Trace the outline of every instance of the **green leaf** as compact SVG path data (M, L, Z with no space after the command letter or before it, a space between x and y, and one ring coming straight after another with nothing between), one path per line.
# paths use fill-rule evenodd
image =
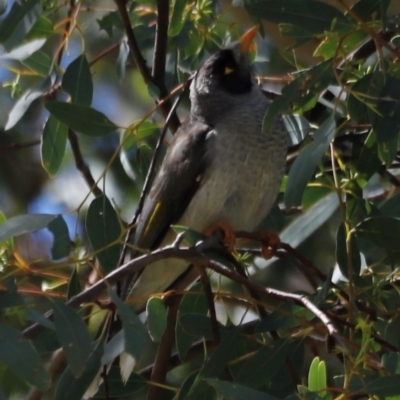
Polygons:
M199 396L207 390L207 385L205 381L206 378L211 378L218 377L222 372L228 363L234 356L232 350L238 345L240 338L239 330L235 329L227 336L224 339L215 350L204 364L196 378L187 396L188 399L194 396Z
M97 21L99 25L99 29L101 30L105 30L110 38L114 37L113 32L115 27L118 31L123 31L123 27L120 15L118 11L113 11L103 15L105 16L101 19L97 19Z
M116 131L119 128L113 123L102 113L89 107L85 106L62 102L53 101L45 103L45 106L51 114L61 122L65 124L74 130L83 134L94 137L107 135Z
M92 78L89 65L87 60L85 54L82 54L69 64L64 74L62 81L62 89L71 96L71 103L84 106L90 106L92 101L93 91L93 87Z
M196 313L191 313L189 312L184 314L179 317L178 323L186 333L197 339L204 338L208 340L213 340L214 338L210 317ZM221 323L217 322L218 329L222 337L227 335L231 330L222 325Z
M113 361L114 361L116 357L120 355L124 351L125 345L125 334L124 330L121 330L113 336L109 342L107 342L104 348L104 353L101 359L102 365L107 365Z
M398 192L391 197L387 199L384 203L379 206L379 209L383 216L391 217L400 218L400 192Z
M118 77L121 81L125 78L126 66L128 58L130 51L128 43L126 38L120 42L118 57L116 62L117 72Z
M309 181L312 177L318 164L321 160L329 146L330 143L334 136L336 128L335 120L331 117L330 117L324 121L314 135L314 140L306 148L302 150L290 169L286 190L284 196L284 201L287 208L295 207L300 205L304 191Z
M346 28L353 25L338 9L319 1L311 0L280 0L279 2L274 0L244 0L245 7L250 14L260 19L265 19L271 22L282 24L289 24L308 31L313 35L316 35L332 29L336 30Z
M257 324L256 331L257 333L261 333L275 331L285 329L291 329L295 327L300 325L301 321L305 319L307 320L311 320L315 317L314 314L309 311L303 307L291 304L281 304L278 309L274 311L267 317L263 319Z
M278 398L272 396L265 393L259 392L236 383L232 382L228 382L215 379L206 379L205 381L210 385L218 392L222 395L225 400L278 400Z
M179 359L183 362L185 361L187 354L193 343L197 339L192 335L188 334L180 323L180 318L187 313L193 313L204 316L208 311L208 303L201 283L198 283L191 288L183 297L180 304L177 318L176 331L175 333L177 350L178 350Z
M38 18L36 22L28 34L26 35L25 40L31 40L35 39L42 38L48 39L56 33L53 26L53 23L48 19L42 15Z
M290 138L290 142L289 146L294 146L300 144L309 133L311 128L307 120L303 117L299 115L284 115L283 120L288 134Z
M360 0L352 7L352 11L362 20L377 19L383 19L384 15L386 12L392 0ZM375 13L377 14L375 19ZM352 16L349 14L350 18Z
M111 299L117 307L117 312L122 321L125 340L125 351L134 357L137 363L139 361L144 353L152 344L151 340L145 327L139 318L132 309L121 300L114 291L110 289L109 294Z
M52 306L54 314L54 323L58 339L66 354L70 370L76 378L80 377L85 370L89 358L91 354L91 342L88 330L82 319L74 309L55 299L51 299Z
M32 102L40 97L47 92L53 85L55 81L55 74L52 74L44 80L43 80L38 83L22 95L21 96L14 105L9 114L8 119L6 125L4 129L8 130L14 127L19 120L21 119L28 109Z
M162 299L153 297L149 299L146 306L147 322L150 336L154 342L158 343L163 335L167 326L167 316L166 309L164 303Z
M256 352L246 359L246 360L242 365L240 371L235 376L235 382L254 388L258 388L265 384L268 384L284 365L290 348L288 345L289 341L286 339L281 339L270 345L262 346L261 349Z
M395 374L397 375L385 376L381 377L374 381L368 384L368 393L373 395L380 396L395 396L399 395L400 391L400 374Z
M68 227L65 221L62 216L58 216L53 220L52 220L48 226L48 228L54 236L54 240L53 245L51 250L52 258L56 260L66 257L69 255L71 248L71 241L69 235Z
M378 170L382 163L378 155L378 149L375 132L372 130L365 140L364 144L361 149L361 153L355 156L358 158L356 167L358 172L365 174L367 180Z
M391 353L382 355L382 366L392 374L399 374L400 372L400 353L395 353L391 352Z
M336 259L340 270L344 277L348 278L349 276L348 254L346 240L346 230L343 222L339 227L337 231L336 240ZM351 253L352 267L353 275L356 276L360 275L361 263L360 251L356 241L354 235L352 235L350 241L350 249Z
M31 30L43 10L40 4L40 0L29 0L31 1L24 2L22 6L19 3L15 2L7 16L2 21L0 25L0 43L3 43L4 48L9 51L17 45L21 43L26 34Z
M351 32L349 32L346 36L342 36L344 32L328 34L324 41L320 44L312 56L316 57L323 57L326 59L330 59L334 57L347 57L348 53L352 51L365 40L369 36L366 32L359 30ZM338 52L338 42L340 42L340 47Z
M119 241L122 233L121 226L116 212L107 197L103 195L93 200L89 207L86 218L86 229L92 247L104 271L108 273L115 269L119 261L122 245Z
M3 15L4 13L7 9L8 0L0 0L0 15Z
M35 322L43 326L48 329L55 331L55 328L54 323L47 318L41 313L29 307L26 311L26 319L30 321Z
M327 60L309 69L303 70L299 72L295 75L296 79L282 88L282 96L276 98L269 107L264 118L263 125L263 130L266 131L272 126L276 117L279 113L288 113L292 108L296 111L306 111L314 106L320 94L331 82L334 76L332 60Z
M0 243L13 237L43 229L47 227L51 221L57 217L56 215L38 214L26 214L13 217L9 219L0 225Z
M34 53L29 57L22 61L21 60L22 64L41 76L46 77L51 73L53 66L53 60L43 51L39 50Z
M188 2L188 0L174 0L173 4L172 5L172 14L170 20L168 35L172 37L178 35L181 31L185 22L184 14L185 8Z
M358 236L371 242L378 247L388 250L397 251L399 250L400 236L400 219L388 217L373 217L365 220L358 224L356 228L357 237Z
M189 399L188 394L189 392L198 375L198 371L195 371L188 376L183 383L179 391L179 392L178 396L176 400L191 400L215 398L215 392L209 385L207 389L206 389L198 396L191 396Z
M64 124L51 115L47 121L43 133L41 147L41 155L43 167L49 175L50 177L54 177L57 173L61 165L64 158L67 143L68 129L67 125Z
M103 350L103 343L100 340L88 348L90 356L82 373L78 378L72 373L70 365L65 370L58 382L53 400L63 400L82 399L82 398L89 386L100 372L101 365L100 361Z
M78 269L75 267L72 272L68 285L67 296L67 300L69 300L76 295L81 292L82 289L79 277Z
M0 59L9 60L15 60L22 61L26 59L39 50L47 42L43 39L38 39L21 45L9 52L4 52L6 53L0 52ZM44 76L47 77L49 73Z
M278 233L284 228L285 224L285 215L279 206L279 200L277 199L268 214L261 223L257 226L256 230L267 230Z
M311 363L308 376L308 389L311 391L317 392L319 389L319 383L318 370L319 364L320 362L319 357L315 357Z
M326 364L323 360L319 362L318 369L318 390L319 394L321 397L325 397L326 393L327 383Z
M120 368L113 365L107 375L108 393L109 398L117 398L136 395L144 389L148 387L147 380L138 374L132 373L127 381L123 382L121 378ZM105 392L104 383L99 387L99 391L93 396L93 398L105 399Z
M0 291L0 309L23 306L23 305L28 304L33 301L32 300L32 299L26 296L22 295L18 293L5 291L1 290L3 291Z
M20 379L42 390L46 390L50 385L51 381L48 373L41 364L41 361L38 354L30 342L24 339L19 331L1 324L0 325L0 360L4 362Z
M135 146L137 146L142 140L159 133L159 127L157 123L150 121L143 121L137 120L132 123L129 128L125 130L121 138L121 143L124 150L128 150Z

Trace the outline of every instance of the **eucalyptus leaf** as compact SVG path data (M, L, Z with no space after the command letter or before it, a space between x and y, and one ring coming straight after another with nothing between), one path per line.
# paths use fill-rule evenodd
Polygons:
M22 61L26 59L36 52L41 48L42 48L46 41L46 39L37 39L30 42L21 45L9 52L5 52L0 49L0 60L15 60Z
M72 103L84 106L90 106L93 94L93 87L92 78L89 65L85 54L82 54L68 65L62 80L62 89L70 95Z
M14 3L10 11L0 24L0 43L2 43L5 49L8 51L12 50L15 46L21 44L22 40L32 28L40 15L42 11L40 0L31 0L23 3L22 5L17 2Z
M27 111L32 102L42 96L47 92L48 92L53 85L55 81L55 74L51 74L50 76L43 80L38 83L30 89L23 94L21 96L14 105L9 114L7 122L5 126L5 130L8 130L14 127Z
M145 327L139 318L132 309L121 300L114 291L110 289L109 294L111 299L117 307L117 312L121 319L123 327L125 340L125 346L124 350L135 358L136 362L140 360L142 356L152 343L148 333Z
M41 145L41 158L43 167L51 178L56 175L60 168L64 158L67 143L68 131L68 127L51 115L47 121L44 128Z
M306 147L302 150L290 169L288 180L284 197L285 204L287 208L298 206L301 204L303 193L309 181L312 177L318 164L321 160L328 148L330 143L334 136L336 129L335 120L331 117L330 117L324 121L314 135L314 140Z
M278 398L262 392L256 391L245 386L239 384L235 382L231 382L214 379L206 379L206 382L210 385L227 400L278 400Z
M70 370L75 377L79 378L86 369L86 365L91 354L91 340L86 326L82 319L74 309L57 300L53 299L51 301L54 314L54 323L56 330L57 336L66 354Z
M111 203L106 196L102 195L93 200L89 207L86 218L86 229L92 247L104 271L108 273L115 269L119 261L122 244L118 242L122 234L121 225L118 216Z
M167 326L167 315L165 306L163 301L159 298L154 297L149 299L146 306L147 322L149 333L153 341L157 343L161 340Z
M61 122L73 129L73 130L92 137L103 136L110 134L116 131L119 128L102 113L89 107L85 106L62 102L54 101L45 102L45 106L50 113Z
M53 245L51 250L52 258L56 260L66 257L69 255L71 248L71 241L69 235L68 227L65 221L62 216L58 216L48 224L48 228L52 233L54 238Z
M0 360L10 367L17 376L24 381L42 390L46 390L50 386L51 380L49 375L42 365L38 354L30 342L26 340L24 340L21 333L15 329L2 324L0 324Z
M400 218L382 217L374 217L366 219L356 226L356 235L371 242L378 247L388 250L397 251L399 250L400 236Z
M38 214L24 214L26 215L21 215L10 218L0 225L0 243L13 237L43 229L47 227L51 221L57 217L56 215Z

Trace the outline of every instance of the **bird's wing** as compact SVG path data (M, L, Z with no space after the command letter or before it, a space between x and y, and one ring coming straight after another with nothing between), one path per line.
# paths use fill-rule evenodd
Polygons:
M202 182L202 177L209 161L213 135L207 135L212 130L208 125L188 118L176 133L169 147L159 172L146 199L134 234L133 245L140 249L154 249L160 244L171 225L178 221ZM122 298L130 292L134 278L129 276L122 287ZM136 257L135 251L131 256Z

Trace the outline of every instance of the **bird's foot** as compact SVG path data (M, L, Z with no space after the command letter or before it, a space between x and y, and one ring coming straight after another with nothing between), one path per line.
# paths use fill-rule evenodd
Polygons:
M264 259L268 259L272 258L276 251L280 246L281 242L278 235L271 231L267 231L247 232L239 231L241 232L236 232L236 237L242 239L249 241L256 241L260 242L261 246L261 253Z
M257 233L260 237L261 251L263 258L268 259L272 258L274 254L275 254L281 243L280 239L278 235L271 231L258 231Z
M209 227L210 228L205 229L203 233L207 236L218 234L220 234L222 238L222 242L224 246L229 253L233 252L235 245L235 233L231 226L222 221L220 221Z

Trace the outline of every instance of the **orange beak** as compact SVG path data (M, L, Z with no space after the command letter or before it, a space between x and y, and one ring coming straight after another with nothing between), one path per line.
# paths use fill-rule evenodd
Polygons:
M254 39L259 30L259 26L257 25L248 30L239 40L240 46L240 53L244 55L249 53L250 49L251 51L251 46Z

